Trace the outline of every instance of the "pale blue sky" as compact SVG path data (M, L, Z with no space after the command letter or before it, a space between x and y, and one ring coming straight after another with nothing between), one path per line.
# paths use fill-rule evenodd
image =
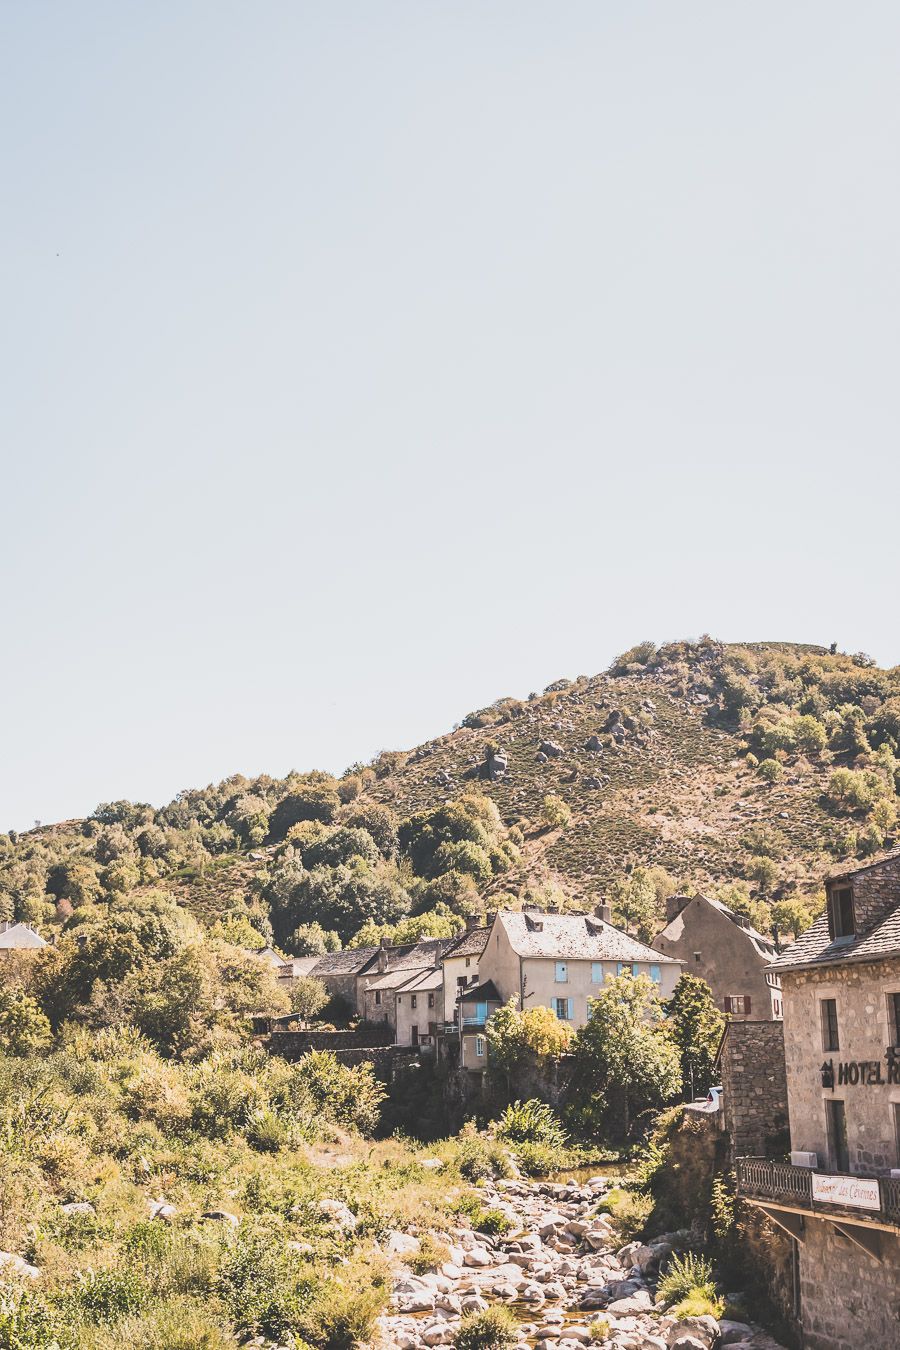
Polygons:
M616 652L649 635L830 641L898 663L897 431L900 408L900 9L895 3L427 2L96 3L7 0L0 8L1 546L4 580L0 829L87 811L120 795L157 802L230 773L332 767L438 734L476 705L604 667Z

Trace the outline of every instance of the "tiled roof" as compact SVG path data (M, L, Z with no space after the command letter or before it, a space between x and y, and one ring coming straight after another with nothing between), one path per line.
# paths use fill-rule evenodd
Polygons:
M318 958L310 973L320 978L330 975L352 974L361 972L378 952L378 947L360 947L326 954Z
M455 942L455 938L436 939L432 938L422 940L416 943L399 946L372 949L372 957L360 973L372 974L376 972L380 960L383 954L387 970L436 968L447 948Z
M874 961L890 955L900 954L900 903L870 931L849 940L845 939L831 940L827 913L822 914L772 965L773 970L788 970L844 962Z
M644 962L656 964L681 964L674 959L657 952L595 916L525 911L521 912L501 911L496 921L503 925L513 950L520 956L576 960Z
M290 958L281 966L281 974L286 977L291 977L295 978L310 975L321 958L314 955L309 956Z
M479 985L467 989L460 993L458 1002L462 1003L477 1002L503 1002L493 982L489 980Z
M403 992L431 991L441 988L443 981L443 972L439 969L432 969L421 972L414 972L402 987Z
M0 949L39 949L47 945L46 941L36 932L26 924L20 922L8 926L4 931L0 932Z
M429 969L411 970L407 968L402 968L385 973L372 980L367 986L367 990L395 990L405 988L408 984L422 976L435 973L440 983L440 972L433 972Z
M489 927L479 927L464 934L453 942L444 954L443 959L451 957L480 956L485 948L489 931Z

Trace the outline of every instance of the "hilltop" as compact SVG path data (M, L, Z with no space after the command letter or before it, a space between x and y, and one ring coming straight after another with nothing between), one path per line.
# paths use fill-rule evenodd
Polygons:
M409 751L385 751L370 764L352 765L340 779L316 771L280 779L235 777L204 789L185 791L163 809L124 802L104 804L90 818L0 837L0 917L23 918L48 929L77 925L101 900L163 890L220 937L244 946L271 939L299 951L370 937L453 931L464 911L536 898L564 905L591 906L609 891L628 926L651 928L654 916L635 893L635 881L659 898L675 887L716 890L765 921L772 903L794 903L794 917L782 908L780 922L803 925L826 872L842 859L867 856L893 842L900 735L900 670L880 670L868 656L785 642L728 645L704 638L697 642L640 643L603 674L559 680L525 700L506 698L466 715L450 732Z

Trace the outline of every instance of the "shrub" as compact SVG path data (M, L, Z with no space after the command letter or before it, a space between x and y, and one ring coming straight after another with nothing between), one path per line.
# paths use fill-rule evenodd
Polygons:
M547 794L542 801L541 818L545 826L549 828L566 828L571 820L571 810L565 801L559 796L555 794Z
M598 1342L605 1342L609 1337L611 1333L611 1323L606 1317L600 1317L592 1320L589 1326L589 1330L592 1340Z
M780 780L783 776L784 771L782 765L776 760L772 758L766 758L759 763L757 771L760 777L767 783L772 784Z
M37 1054L47 1049L52 1039L50 1022L35 999L21 990L0 989L0 1040L6 1053L16 1056Z
M617 1234L626 1242L642 1236L650 1217L653 1209L653 1200L651 1196L638 1191L615 1188L604 1198L602 1207L608 1211Z
M11 1285L0 1288L0 1346L5 1350L62 1350L74 1344L70 1329L64 1328L41 1298L30 1291Z
M423 1275L436 1270L450 1259L449 1247L434 1238L431 1234L426 1233L420 1240L418 1250L406 1257L406 1262L415 1274Z
M484 1311L464 1317L454 1338L455 1350L513 1350L519 1339L518 1325L514 1316L506 1306L495 1306Z
M473 1226L480 1232L489 1235L501 1235L507 1232L513 1227L513 1223L505 1212L497 1208L488 1208L479 1211L473 1218Z
M673 1315L679 1319L710 1316L717 1320L722 1317L725 1310L724 1300L715 1295L710 1296L698 1290L693 1290L676 1304L672 1310Z
M383 1281L379 1279L367 1284L361 1281L346 1281L328 1280L321 1288L299 1328L303 1339L318 1350L356 1350L357 1345L370 1343L374 1332L375 1320L383 1310L386 1301Z
M242 1329L281 1339L287 1335L301 1330L301 1324L316 1289L313 1279L302 1277L297 1258L264 1235L242 1232L224 1259L219 1272L218 1291L232 1320Z
M93 1270L80 1277L79 1283L66 1300L77 1315L93 1323L113 1323L128 1315L139 1312L148 1302L149 1290L140 1271L132 1267Z
M507 1107L501 1116L495 1130L497 1137L513 1143L538 1143L554 1148L563 1148L566 1143L566 1135L550 1106L536 1099L524 1102L518 1101Z
M474 1183L489 1177L499 1177L508 1176L510 1170L508 1157L500 1145L477 1134L469 1125L462 1130L457 1151L457 1166L460 1173L466 1180Z
M705 1257L689 1251L684 1256L674 1255L665 1270L658 1283L657 1294L658 1301L666 1305L674 1304L691 1295L698 1295L713 1300L716 1295L716 1289L711 1262Z

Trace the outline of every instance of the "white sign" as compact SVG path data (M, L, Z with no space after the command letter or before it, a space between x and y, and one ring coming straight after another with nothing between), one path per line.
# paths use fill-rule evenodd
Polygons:
M812 1200L851 1207L874 1210L879 1210L881 1206L878 1180L813 1173L812 1178Z

